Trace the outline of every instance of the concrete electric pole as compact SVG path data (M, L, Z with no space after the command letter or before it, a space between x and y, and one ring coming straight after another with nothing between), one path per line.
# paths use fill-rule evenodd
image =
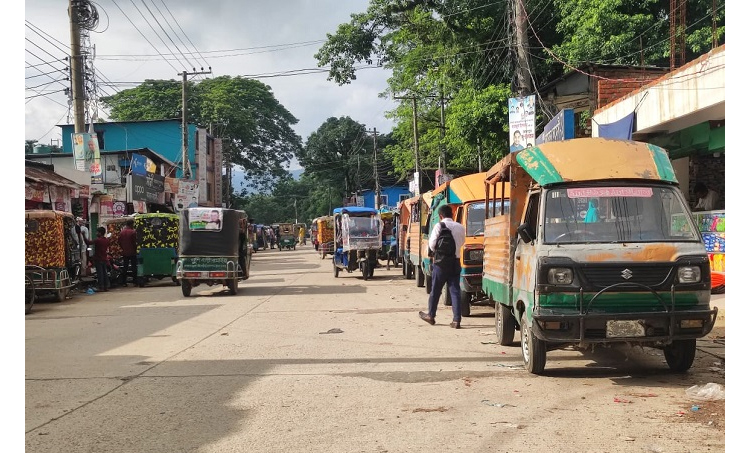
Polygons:
M524 0L513 0L513 8L510 10L513 15L514 33L515 33L516 65L517 92L519 96L527 96L531 91L531 82L530 67L528 51L528 42L527 19L525 11Z
M83 57L81 53L81 45L80 22L78 7L78 2L75 0L69 0L70 33L71 51L71 56L70 60L72 93L74 116L74 133L85 133L85 97L83 67Z
M190 167L188 157L188 141L187 118L187 75L194 75L211 74L211 69L209 66L209 71L191 72L189 73L185 71L177 75L182 75L182 170L183 174L182 175L183 179L189 179L191 175Z

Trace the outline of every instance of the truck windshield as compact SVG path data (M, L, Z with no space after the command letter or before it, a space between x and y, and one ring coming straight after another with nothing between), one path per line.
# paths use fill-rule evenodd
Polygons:
M548 190L545 198L544 215L544 243L619 242L663 242L696 241L700 239L682 197L677 188L669 187L627 186L620 187L608 186L596 187L571 187Z
M485 202L483 201L469 204L466 217L467 221L466 226L466 236L479 236L484 235L485 217ZM495 214L499 216L501 204L493 201L489 204L495 207ZM509 207L509 203L506 199L505 204L505 211L507 215Z

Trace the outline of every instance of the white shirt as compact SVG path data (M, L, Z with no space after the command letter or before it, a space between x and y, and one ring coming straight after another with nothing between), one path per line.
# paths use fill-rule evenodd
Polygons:
M450 230L456 245L456 257L460 259L460 248L464 245L466 232L464 226L449 218L446 218L441 220L449 230ZM441 228L440 223L437 223L432 230L429 239L429 248L434 252Z
M81 249L82 250L86 250L87 246L85 240L90 240L89 233L89 231L87 227L83 225L80 226L81 234L84 238L85 238L80 245Z
M708 188L708 194L704 197L699 199L695 207L696 210L709 211L716 209L718 201L718 193Z

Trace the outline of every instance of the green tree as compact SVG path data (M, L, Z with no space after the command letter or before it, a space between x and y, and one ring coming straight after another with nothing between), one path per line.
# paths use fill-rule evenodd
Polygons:
M350 194L361 189L371 188L373 179L373 143L364 126L347 116L339 118L330 117L317 130L310 134L304 147L298 155L299 162L305 169L305 174L317 181L324 186L335 188L337 195Z
M223 138L225 161L241 166L246 170L246 178L252 187L264 187L287 174L285 168L293 157L302 148L301 139L290 127L299 121L276 100L269 86L255 80L239 77L222 76L203 80L197 83L189 82L188 121L206 127L213 126L215 135ZM123 121L146 120L181 117L181 82L170 80L148 80L139 86L102 99L110 109L112 119Z
M32 153L34 148L34 145L39 141L35 140L25 140L25 153L28 154Z

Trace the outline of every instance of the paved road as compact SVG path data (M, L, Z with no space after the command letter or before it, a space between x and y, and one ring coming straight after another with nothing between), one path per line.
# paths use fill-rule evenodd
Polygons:
M435 327L418 320L417 311L426 307L426 292L401 276L400 269L376 269L374 279L365 282L357 272L333 277L330 259L322 261L309 245L293 251L264 250L254 255L250 279L241 283L236 297L217 287L197 287L188 299L169 281L152 282L147 288L125 288L90 296L81 295L62 303L38 303L25 319L26 351L26 452L357 452L552 451L557 452L724 451L724 402L702 403L695 413L684 389L711 381L724 385L723 341L713 335L702 341L695 366L685 375L669 374L660 351L636 348L598 349L593 353L562 350L548 353L547 376L532 376L523 369L518 344L506 348L496 344L491 309L482 306L456 330L449 328L449 309L441 306Z

